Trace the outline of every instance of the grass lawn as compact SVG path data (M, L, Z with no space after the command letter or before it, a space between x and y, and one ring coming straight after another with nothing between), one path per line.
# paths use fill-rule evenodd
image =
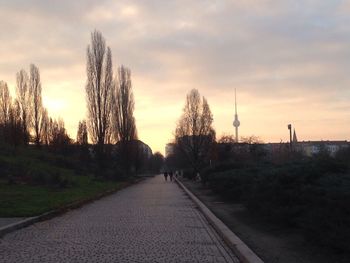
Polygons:
M75 176L71 179L74 183L70 187L62 189L57 189L44 186L36 186L24 184L16 184L10 185L4 180L0 180L0 217L22 217L35 216L77 201L86 199L108 190L116 190L121 188L127 184L126 182L104 181L97 181L88 176Z

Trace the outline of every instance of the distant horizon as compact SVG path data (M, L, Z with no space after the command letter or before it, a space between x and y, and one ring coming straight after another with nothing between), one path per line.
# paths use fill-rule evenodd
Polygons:
M135 100L135 116L139 139L149 145L153 152L165 153L165 145L173 140L176 123L181 115L187 93L195 87L207 99L214 117L214 125L217 140L223 134L234 134L234 89L237 89L238 116L240 121L239 136L257 136L265 142L289 142L288 123L293 124L299 141L340 140L350 140L350 29L346 26L350 21L350 3L340 2L317 3L313 1L301 3L285 0L276 2L242 1L231 1L203 2L182 0L171 2L157 1L97 1L93 0L81 2L55 1L49 3L32 0L4 1L0 4L1 25L0 52L3 61L0 65L0 79L8 83L12 97L15 97L15 74L23 68L28 71L30 62L36 64L40 68L44 104L48 109L50 117L63 117L70 136L75 139L79 120L86 118L85 84L86 80L86 49L90 41L90 34L95 28L101 31L112 51L114 73L121 64L130 68Z

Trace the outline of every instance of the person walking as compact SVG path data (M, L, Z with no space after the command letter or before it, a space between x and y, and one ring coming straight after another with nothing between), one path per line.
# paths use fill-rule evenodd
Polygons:
M167 181L168 175L168 174L165 170L164 175L165 181Z
M170 181L173 181L173 172L171 170L169 173Z

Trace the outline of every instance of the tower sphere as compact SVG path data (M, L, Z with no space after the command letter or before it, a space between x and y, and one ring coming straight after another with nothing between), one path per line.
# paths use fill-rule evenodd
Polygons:
M236 116L234 121L233 124L234 127L239 127L240 125L240 121L239 121L237 116Z

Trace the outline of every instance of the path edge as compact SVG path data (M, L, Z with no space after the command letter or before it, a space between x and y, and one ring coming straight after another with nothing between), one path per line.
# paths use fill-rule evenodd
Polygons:
M193 201L198 207L208 221L213 227L220 236L225 242L235 253L243 263L264 263L261 258L258 257L245 243L224 224L219 218L215 216L207 206L202 202L189 190L176 178L174 179L178 184Z
M50 219L63 214L70 210L78 208L86 204L91 203L109 195L113 194L130 186L138 183L145 178L139 178L132 182L126 182L122 187L113 189L100 193L95 196L85 199L76 201L72 203L63 206L54 210L49 211L37 216L27 218L23 220L1 227L0 228L0 239L7 234L26 227L36 223Z

